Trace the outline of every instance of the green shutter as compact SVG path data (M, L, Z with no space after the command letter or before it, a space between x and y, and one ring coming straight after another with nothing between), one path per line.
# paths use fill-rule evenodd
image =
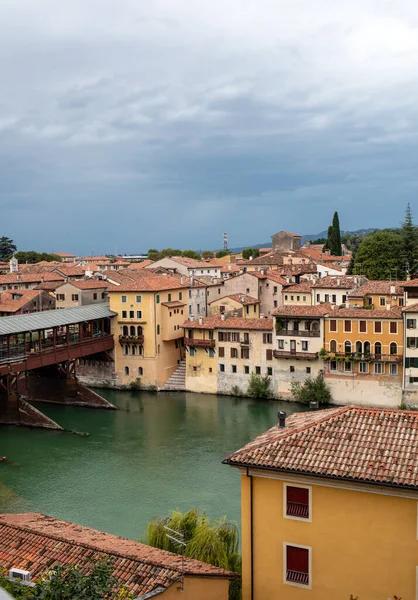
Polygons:
M160 302L160 296L158 295L156 295L156 303L159 304Z

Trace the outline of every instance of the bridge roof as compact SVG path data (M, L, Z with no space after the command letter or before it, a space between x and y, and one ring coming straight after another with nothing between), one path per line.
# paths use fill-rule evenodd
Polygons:
M88 305L79 307L38 312L6 317L0 317L0 336L52 328L59 326L63 326L108 317L112 317L118 314L110 310L109 304L105 303L100 304Z

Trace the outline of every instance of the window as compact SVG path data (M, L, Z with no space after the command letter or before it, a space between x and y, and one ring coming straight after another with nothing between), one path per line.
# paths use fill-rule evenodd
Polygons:
M299 303L300 299L300 296L297 296L297 300Z
M104 299L106 295L105 292L102 292L101 294L101 298Z
M271 344L272 342L272 333L263 333L263 343L266 344Z
M284 543L284 562L285 566L284 575L284 579L285 583L298 586L310 587L310 574L311 552L311 548L292 545Z
M346 355L350 355L352 351L352 348L351 341L347 340L344 345L344 350Z
M359 361L359 373L368 373L369 371L369 367L368 362L361 361L360 363Z
M232 365L231 368L232 373L237 373L237 367L236 365Z
M223 364L219 364L219 368L220 372L225 372L225 365Z
M337 344L336 340L331 340L330 343L330 352L335 354L337 351Z
M390 345L390 355L397 355L397 344L394 342L393 341Z
M350 361L348 362L344 362L344 371L347 372L352 372L352 362Z
M250 359L249 348L241 348L241 359Z
M214 358L215 354L215 350L213 348L209 348L209 356L210 358Z
M380 342L376 342L375 345L375 355L380 356L382 352L382 346Z
M309 374L311 373L311 367L306 367L306 373Z
M345 320L344 323L344 331L347 332L351 332L351 321L349 320Z
M273 293L276 294L277 294L278 290L278 288L279 287L275 286L273 288Z
M124 355L127 355L129 352L129 345L124 345Z
M374 363L374 373L377 374L382 374L383 372L383 363Z
M285 496L284 501L285 512L284 516L298 519L311 520L310 510L311 500L310 502L311 488L307 487L292 486L284 483L284 492Z
M418 383L418 377L410 377L409 380L410 383Z
M391 321L390 324L390 333L393 334L397 334L397 322L395 321Z
M415 329L416 327L416 319L407 319L407 328L410 329Z
M197 313L200 313L200 304L197 304Z
M79 295L77 294L72 294L72 301L78 301L79 299Z
M331 319L329 323L329 331L334 332L338 331L337 330L337 321L335 319Z
M417 338L413 337L407 337L407 347L410 348L414 348L418 347L417 340Z
M259 375L261 374L261 370L260 366L256 366L255 368L255 372L258 376Z
M220 358L223 358L225 355L225 348L223 347L219 347L218 350L218 354Z
M379 301L380 306L386 306L386 299L385 297L381 297L380 296Z
M374 324L374 332L377 333L381 333L382 331L382 322L380 321L375 321Z
M347 295L342 295L342 303L345 304L347 300Z
M325 294L325 302L329 302L330 297L329 294Z
M127 312L128 311L124 310L122 312L122 318L125 319L127 318Z
M335 304L337 300L337 298L335 294L333 294L332 297L332 303L333 303Z
M295 300L294 299L294 297L292 294L291 296L291 301Z
M303 302L306 302L306 296L303 296Z
M302 350L303 351L308 351L309 342L307 341L303 341L301 342Z
M129 310L129 317L130 319L134 319L135 317L135 311L131 310L130 312Z
M317 294L316 297L318 304L320 301L320 294Z
M179 300L182 300L182 292L179 292Z
M137 310L136 313L137 320L138 319L142 319L142 311Z
M142 301L142 297L141 295L137 295L136 298L136 303L141 303Z
M121 302L123 303L127 303L127 297L126 295L122 295L121 298Z
M266 360L269 361L273 359L273 353L272 349L266 349Z
M240 336L239 332L231 332L231 341L234 342L239 342L240 340Z
M389 371L390 375L394 376L398 375L398 365L395 363L391 363L389 366Z
M295 372L295 368L292 364L289 368L290 372L293 373Z
M133 344L131 348L131 354L134 355L136 354L136 348L134 344Z
M330 371L337 371L337 361L333 360L331 360L330 363Z
M404 306L404 298L400 297L399 299L398 297L398 305L400 306Z
M194 357L196 354L196 349L194 347L190 347L189 353L190 355L190 357Z
M157 328L157 335L161 334L160 333L160 326L158 323Z
M238 352L237 348L230 348L230 357L233 358L238 358Z
M285 343L284 339L279 339L278 342L278 348L279 350L283 350L284 349L284 345Z
M274 300L273 303L274 304L274 308L277 308L278 306L278 301L276 300Z
M57 296L56 296L58 301L65 301L65 294L57 294Z
M405 361L405 367L408 368L418 368L418 358L406 358Z
M159 304L160 302L160 295L156 295L156 304Z
M267 374L268 376L272 376L273 375L273 371L272 367L267 367Z
M212 367L209 367L209 373L212 373L213 371Z
M129 376L130 371L128 366L125 366L124 370L125 374L125 375Z
M288 295L285 295L285 300L288 300Z
M143 367L139 367L138 370L138 374L139 376L143 376Z
M249 366L245 365L247 366L244 366L244 372L245 374L249 374L250 373L250 369Z
M168 293L168 302L171 302L172 297L171 293Z

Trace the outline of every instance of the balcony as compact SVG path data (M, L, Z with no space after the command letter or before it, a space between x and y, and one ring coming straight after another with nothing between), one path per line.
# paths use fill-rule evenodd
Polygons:
M332 356L348 358L352 360L361 361L384 362L391 362L402 363L403 359L402 355L388 354L381 354L359 353L353 352L355 353L337 353ZM333 360L331 355L331 360Z
M243 347L249 347L250 345L250 339L244 339L240 341L240 346Z
M310 360L314 360L318 359L318 353L312 353L305 351L281 350L273 350L273 356L276 358L283 358L290 359L290 358Z
M122 344L126 343L133 344L143 345L144 343L144 336L142 335L136 336L138 335L125 335L121 334L120 336L119 334L119 343Z
M213 339L203 339L185 338L184 341L185 346L204 347L210 348L214 348L215 346L215 340Z
M320 337L320 331L312 331L298 330L280 329L276 329L276 335L279 336L305 337Z

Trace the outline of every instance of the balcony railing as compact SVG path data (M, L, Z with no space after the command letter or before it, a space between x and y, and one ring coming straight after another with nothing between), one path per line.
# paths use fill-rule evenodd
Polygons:
M298 330L280 329L276 329L276 335L279 336L305 337L320 337L320 331L312 331Z
M185 338L184 343L187 346L202 347L206 347L211 348L215 347L215 340L213 339L203 339Z
M250 339L244 339L240 341L240 346L246 347L250 346Z
M393 354L384 354L380 353L376 354L352 352L353 353L336 353L335 356L340 357L348 358L352 360L361 361L386 362L391 362L402 363L403 358L401 355Z
M309 517L309 505L300 503L292 502L287 502L286 513L289 516L308 519Z
M309 583L309 575L310 574L301 572L288 569L287 568L286 579L287 581L304 585L308 585Z
M273 356L276 358L291 358L313 360L318 359L318 353L312 353L305 351L281 350L273 350Z
M121 334L120 336L119 334L119 342L120 344L125 343L129 343L143 345L144 341L144 336L142 335L125 335Z

